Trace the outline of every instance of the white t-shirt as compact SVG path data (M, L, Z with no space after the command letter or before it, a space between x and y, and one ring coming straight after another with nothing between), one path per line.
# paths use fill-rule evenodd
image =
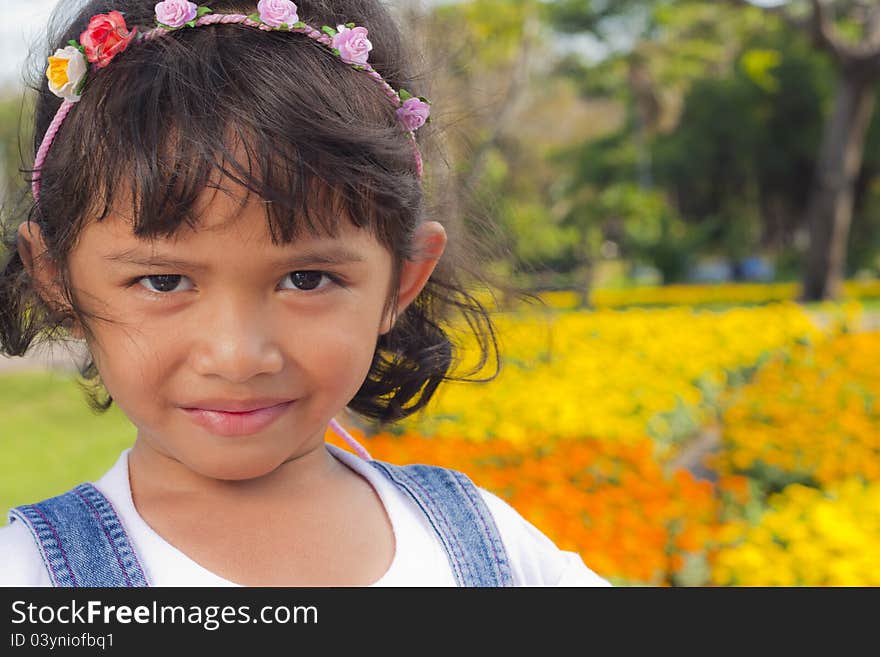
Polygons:
M383 474L355 455L333 445L326 444L332 455L368 480L378 493L392 524L395 541L395 553L388 571L372 586L455 586L453 574L442 544L424 514L412 500ZM481 488L480 492L495 520L510 559L515 586L610 586L608 582L589 569L577 553L561 550L501 498ZM169 543L152 529L138 513L133 503L128 474L128 449L125 449L111 469L94 484L113 505L141 562L148 580L154 586L239 586L206 569ZM20 520L0 528L0 586L52 586L36 544L28 528Z

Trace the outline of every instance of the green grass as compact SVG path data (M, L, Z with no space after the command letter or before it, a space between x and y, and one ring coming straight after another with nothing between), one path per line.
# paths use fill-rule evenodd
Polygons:
M122 449L132 445L136 430L115 405L104 415L95 414L86 403L85 395L71 375L56 373L20 372L0 375L0 492L0 510L3 514L0 524L6 524L6 510L20 504L34 502L62 493L80 482L96 480L112 466Z
M859 300L863 307L868 311L880 311L880 298L869 298L867 299L861 299Z

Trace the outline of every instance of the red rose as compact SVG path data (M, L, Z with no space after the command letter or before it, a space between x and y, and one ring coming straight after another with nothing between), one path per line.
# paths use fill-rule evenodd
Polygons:
M125 50L136 33L136 28L128 31L123 16L117 11L112 11L107 14L99 14L92 17L87 28L80 36L80 44L84 47L87 60L100 68L107 66L115 55Z

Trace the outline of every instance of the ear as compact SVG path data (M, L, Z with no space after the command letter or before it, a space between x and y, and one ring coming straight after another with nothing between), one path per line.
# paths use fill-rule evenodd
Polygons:
M397 317L401 315L409 304L417 297L429 279L445 249L447 239L445 230L439 222L431 221L419 225L416 229L414 235L414 260L405 259L401 270L397 305L392 313L384 318L380 331L380 335L389 332L393 327Z
M41 228L35 221L25 221L18 227L17 236L17 245L18 253L28 274L34 282L35 288L42 299L53 308L58 309L64 308L67 304L63 300L63 296L57 282L59 278L59 272L56 261L48 254ZM83 335L78 324L70 328L70 332L73 337L81 339Z

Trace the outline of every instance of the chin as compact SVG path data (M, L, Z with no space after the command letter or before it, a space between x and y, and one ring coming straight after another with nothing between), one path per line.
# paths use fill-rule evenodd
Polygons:
M191 462L187 464L190 469L206 477L219 480L234 481L242 481L260 478L273 472L284 462L284 458L272 459L263 454L249 458L243 455L239 454L231 458L200 459L195 462Z

